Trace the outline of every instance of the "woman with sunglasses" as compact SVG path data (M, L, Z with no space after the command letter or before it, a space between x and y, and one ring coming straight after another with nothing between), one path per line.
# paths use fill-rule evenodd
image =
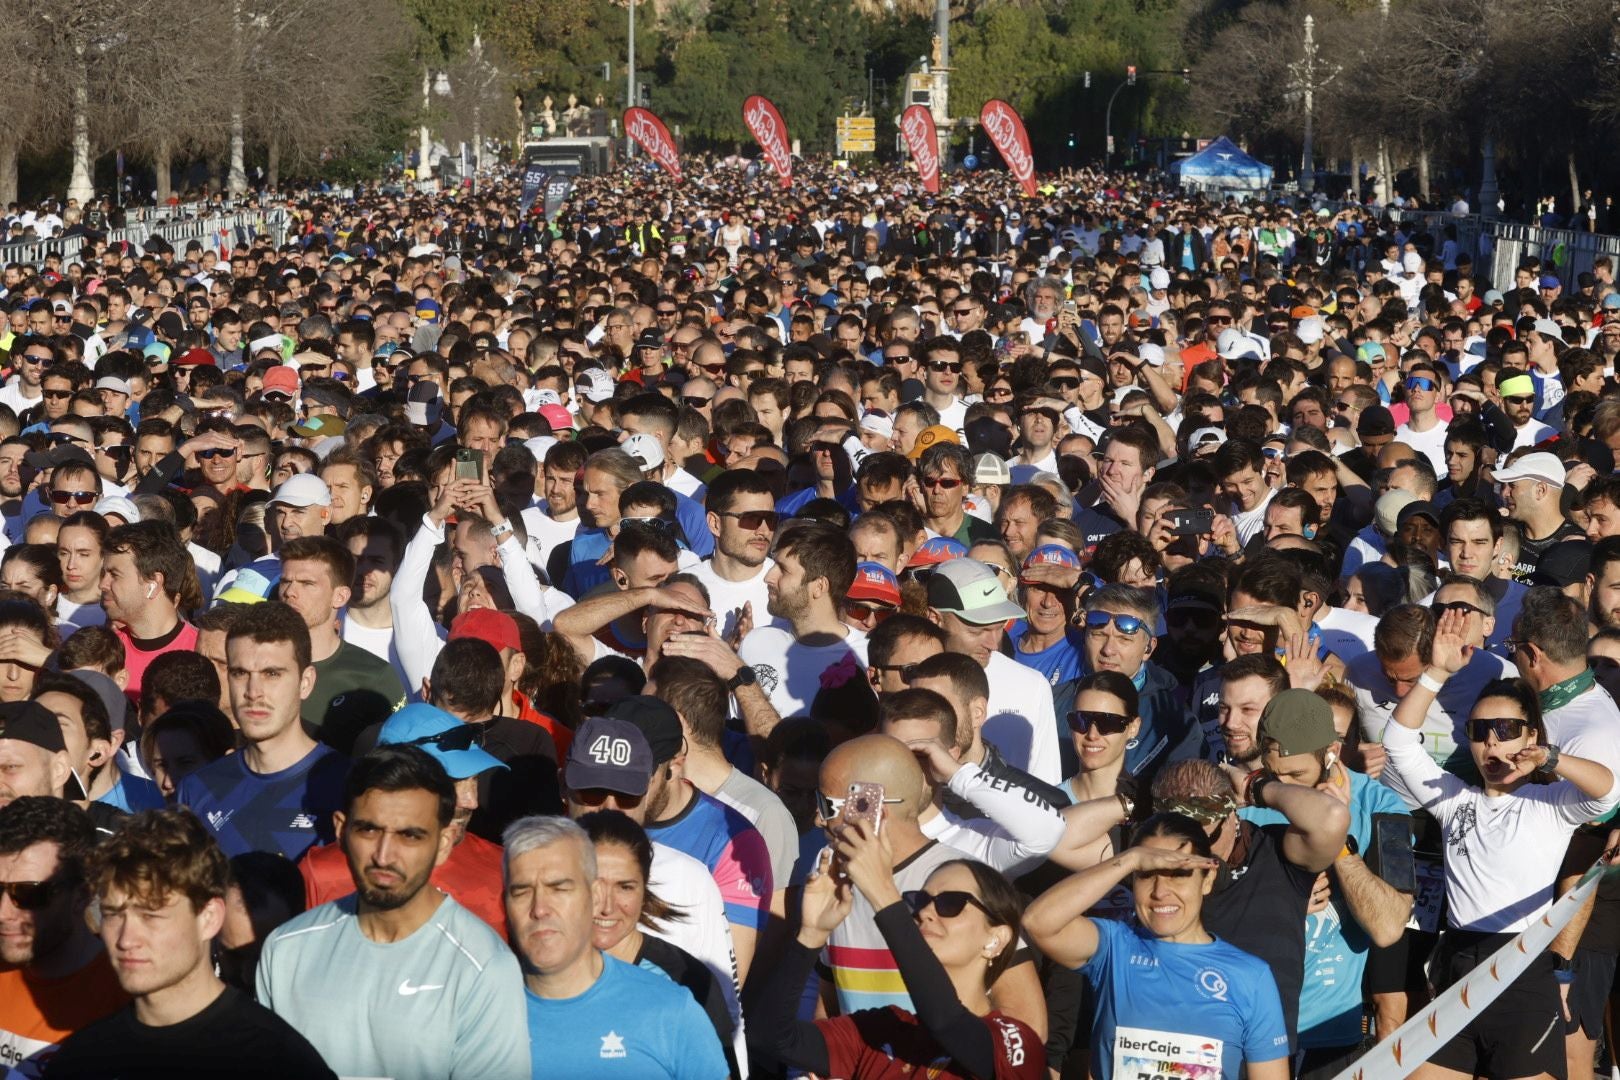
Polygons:
M736 1030L726 995L710 970L696 956L665 939L664 924L685 921L688 915L653 892L649 885L653 858L653 845L641 825L617 810L595 810L576 819L592 840L596 856L597 880L603 887L594 915L592 945L625 962L659 973L687 989L704 1009L723 1047L732 1076L740 1075L735 1054L743 1048L735 1045Z
M1288 1035L1275 979L1266 963L1216 937L1203 927L1203 900L1214 887L1220 863L1201 824L1185 815L1168 813L1152 816L1137 829L1130 848L1044 892L1028 909L1024 925L1029 937L1052 961L1084 974L1097 1000L1090 1041L1091 1080L1136 1080L1137 1075L1288 1080ZM1086 914L1127 881L1135 911L1129 920L1090 917Z
M1519 678L1495 680L1482 689L1465 727L1480 785L1471 784L1440 767L1425 750L1421 732L1426 714L1447 680L1466 665L1474 649L1467 642L1465 611L1447 611L1438 620L1430 664L1398 705L1382 736L1389 767L1422 808L1439 821L1444 836L1447 925L1430 965L1437 992L1454 984L1548 911L1570 837L1581 824L1599 818L1620 800L1620 783L1609 767L1565 754L1547 742L1540 697L1527 681ZM1556 973L1561 959L1547 951L1414 1075L1428 1077L1563 1075L1565 1064L1564 1040L1547 1034L1563 1031L1563 1010Z
M1126 749L1140 732L1139 693L1130 679L1117 671L1101 671L1084 676L1078 683L1072 711L1066 717L1079 767L1077 772L1062 783L1061 790L1076 805L1096 799L1111 798L1122 794L1135 801L1137 784L1124 767ZM1111 831L1095 843L1095 851L1082 858L1079 865L1091 865L1123 849L1123 833Z
M981 863L961 859L943 863L930 874L922 890L901 895L894 880L891 848L882 832L873 835L864 821L845 825L804 885L800 929L756 1000L747 1030L751 1050L791 1068L850 1080L924 1074L939 1080L1045 1078L1045 1050L1037 1033L1023 1022L993 1011L987 989L1013 958L1020 930L1021 897L1000 874ZM893 1006L813 1022L794 1019L803 987L831 933L851 911L855 889L866 899L916 1008L915 1015Z

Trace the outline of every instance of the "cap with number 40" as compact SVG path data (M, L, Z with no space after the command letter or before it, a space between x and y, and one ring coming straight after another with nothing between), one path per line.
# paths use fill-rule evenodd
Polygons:
M628 721L611 717L591 717L579 727L572 742L564 772L564 780L570 791L601 789L632 796L643 796L646 792L653 768L653 755L647 740L639 727Z

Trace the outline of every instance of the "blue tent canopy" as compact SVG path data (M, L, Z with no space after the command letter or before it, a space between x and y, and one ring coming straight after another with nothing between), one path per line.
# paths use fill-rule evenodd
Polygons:
M1181 187L1210 191L1239 191L1260 192L1269 188L1273 174L1272 167L1250 156L1223 135L1198 153L1172 164L1171 169L1177 176Z

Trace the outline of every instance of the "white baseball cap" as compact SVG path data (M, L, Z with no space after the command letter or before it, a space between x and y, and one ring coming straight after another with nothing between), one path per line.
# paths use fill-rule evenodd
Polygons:
M1156 267L1149 273L1149 280L1150 288L1154 291L1162 291L1167 290L1170 283L1170 274L1162 267Z
M1496 482L1505 483L1527 478L1534 479L1562 488L1566 483L1567 472L1563 462L1553 453L1539 451L1524 455L1515 461L1493 471Z
M304 508L312 506L330 507L331 503L331 495L327 486L317 475L305 473L292 476L275 489L270 502Z
M661 467L665 460L664 453L656 438L649 434L639 433L628 436L621 445L621 449L638 462L640 469L645 472Z

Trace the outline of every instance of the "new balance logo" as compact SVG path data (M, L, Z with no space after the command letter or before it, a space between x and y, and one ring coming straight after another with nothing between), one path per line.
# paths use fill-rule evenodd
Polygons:
M412 986L408 978L401 982L397 992L402 996L413 996L419 993L436 990L444 988L444 984L424 984Z
M316 826L316 819L313 814L300 812L290 822L288 827L294 829L314 829Z

